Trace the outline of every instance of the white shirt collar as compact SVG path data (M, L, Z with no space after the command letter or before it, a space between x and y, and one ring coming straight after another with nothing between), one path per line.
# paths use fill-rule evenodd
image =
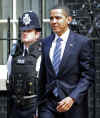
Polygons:
M28 48L25 47L25 46L24 44L24 51L26 48L27 50L28 52Z
M66 37L70 36L69 35L70 29L68 28L66 32L59 37L63 39L63 41L65 41ZM59 36L56 34L55 35L55 42L57 40Z

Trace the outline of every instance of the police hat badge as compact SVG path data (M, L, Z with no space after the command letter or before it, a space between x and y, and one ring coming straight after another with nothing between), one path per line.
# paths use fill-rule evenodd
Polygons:
M35 29L40 31L41 29L38 16L37 15L37 14L32 11L27 11L29 12L25 12L20 19L19 26L20 30L23 31Z

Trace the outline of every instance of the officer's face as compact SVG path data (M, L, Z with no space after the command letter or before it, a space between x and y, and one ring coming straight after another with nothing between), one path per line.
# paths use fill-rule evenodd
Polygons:
M28 31L23 31L21 35L22 41L22 42L27 43L35 43L38 39L40 37L36 36L38 35L38 31L37 33L36 30L26 30Z
M50 13L50 24L54 32L58 34L59 36L63 34L68 28L69 21L70 23L71 21L71 17L67 16L67 15L63 9L52 9Z

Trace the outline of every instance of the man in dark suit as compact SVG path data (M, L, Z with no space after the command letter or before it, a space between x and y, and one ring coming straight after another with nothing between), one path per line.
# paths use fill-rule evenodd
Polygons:
M51 8L50 15L50 24L52 29L54 33L53 33L48 37L43 40L42 45L42 58L41 62L39 78L38 87L39 107L39 118L88 118L88 90L93 82L94 82L94 77L95 71L94 66L93 45L92 41L90 40L86 37L78 34L71 31L69 27L69 24L72 20L69 9L70 8L59 6L52 9ZM60 41L57 40L62 40Z

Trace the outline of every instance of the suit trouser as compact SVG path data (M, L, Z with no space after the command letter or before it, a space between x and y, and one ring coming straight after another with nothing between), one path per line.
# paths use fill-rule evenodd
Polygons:
M42 104L38 107L39 109L39 114L38 118L70 118L69 113L71 111L67 112L63 112L61 113L56 110L57 103L54 99L54 101L50 100Z

